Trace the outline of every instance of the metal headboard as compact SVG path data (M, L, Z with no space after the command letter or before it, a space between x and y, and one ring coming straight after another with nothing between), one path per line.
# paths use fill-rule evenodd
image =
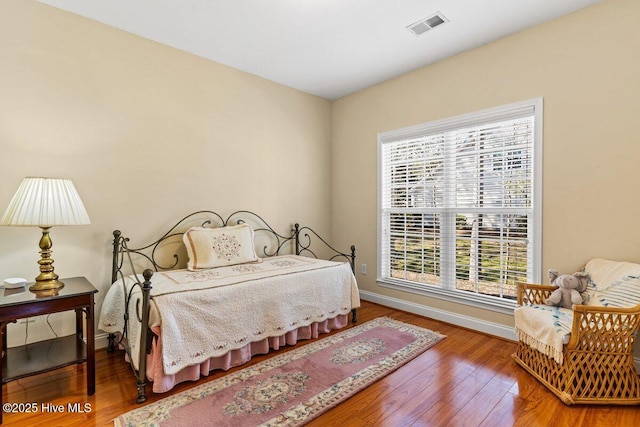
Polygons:
M112 283L124 277L125 273L122 269L126 266L132 270L141 270L135 268L131 254L138 255L147 261L147 267L153 271L168 270L177 268L186 256L182 242L182 236L187 229L194 226L209 227L215 228L245 223L251 225L256 237L256 242L265 242L261 248L256 248L259 257L269 257L278 255L285 251L288 246L297 245L297 225L286 235L278 233L259 215L250 211L242 210L234 212L225 218L216 212L207 210L200 210L187 215L180 220L158 239L146 245L134 248L128 246L129 238L123 237L120 230L114 230L113 250ZM182 253L174 252L172 258L168 261L159 257L161 248L171 243L177 244ZM293 246L290 250L300 255L300 251ZM321 239L330 249L338 254L340 253L332 248ZM307 227L303 227L309 230L317 236L315 232ZM128 274L133 274L136 272L131 270ZM127 266L125 260L129 261Z

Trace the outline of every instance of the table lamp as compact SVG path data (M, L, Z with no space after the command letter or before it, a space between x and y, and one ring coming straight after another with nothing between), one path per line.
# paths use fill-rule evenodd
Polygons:
M68 179L52 178L28 177L23 180L0 221L0 225L11 226L39 226L42 230L42 237L39 243L41 258L38 262L40 269L40 274L36 277L35 282L29 289L33 291L38 291L62 288L64 284L58 280L58 275L54 273L53 260L51 256L52 241L49 235L49 230L52 226L67 225L79 225L90 224L90 220L83 204L72 182Z

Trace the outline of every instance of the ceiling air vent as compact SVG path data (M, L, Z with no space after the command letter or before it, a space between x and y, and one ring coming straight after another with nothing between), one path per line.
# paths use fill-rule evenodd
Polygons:
M439 12L429 17L420 20L406 27L410 31L416 36L420 36L429 30L434 28L448 21L446 17Z

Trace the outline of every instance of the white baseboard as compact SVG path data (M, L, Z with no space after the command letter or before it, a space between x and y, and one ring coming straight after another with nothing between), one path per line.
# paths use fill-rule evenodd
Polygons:
M108 334L106 333L100 333L95 336L95 349L100 349L109 347L108 346Z
M360 295L362 299L368 301L427 317L455 325L467 328L492 335L513 341L517 341L513 328L500 324L479 319L447 311L442 310L408 301L382 295L360 290Z
M513 328L504 325L443 310L408 301L360 290L360 296L364 300L376 303L385 306L401 310L470 329L513 341L518 341ZM636 356L634 362L637 372L640 372L640 357Z

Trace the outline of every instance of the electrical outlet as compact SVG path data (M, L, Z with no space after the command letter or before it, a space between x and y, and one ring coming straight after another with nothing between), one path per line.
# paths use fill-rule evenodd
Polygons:
M362 275L366 275L367 273L367 265L365 264L361 264L361 273Z

